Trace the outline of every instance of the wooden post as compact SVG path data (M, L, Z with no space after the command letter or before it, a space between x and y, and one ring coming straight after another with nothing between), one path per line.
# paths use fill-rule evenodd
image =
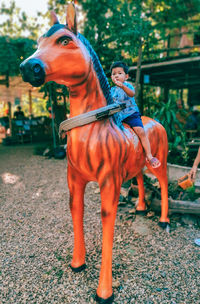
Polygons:
M53 97L52 99L53 93L53 87L51 84L49 87L49 97L51 108L51 117L52 127L53 143L54 151L56 148L56 140L55 127L54 116L55 114L53 108L53 101L52 103L53 99L52 101Z
M139 106L141 114L142 116L144 113L144 102L143 93L143 89L144 85L143 84L143 79L141 82L140 92L139 97L140 103L139 101Z
M29 92L29 116L33 115L32 114L32 91L30 88L28 92Z
M9 124L10 132L10 136L12 136L12 124L11 109L11 103L12 102L8 101L8 112Z
M140 90L140 79L141 69L142 53L142 45L143 47L142 37L140 37L139 46L138 58L137 67L136 77L135 88L135 99L137 103L138 99L138 98Z
M167 59L170 55L170 47L171 39L170 35L168 35L167 40L167 57L166 55Z
M166 86L164 88L164 102L167 103L168 102L169 94L169 88L170 87Z
M182 108L184 108L183 94L183 89L180 89L180 96Z
M66 101L66 97L64 94L63 96L64 106L63 104L64 108L64 119L66 119L67 109Z

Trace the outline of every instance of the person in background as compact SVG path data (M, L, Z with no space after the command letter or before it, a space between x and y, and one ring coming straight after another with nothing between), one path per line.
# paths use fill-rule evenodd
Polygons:
M17 109L14 113L14 118L18 120L25 118L24 117L24 113L21 109L21 106L17 106Z
M198 166L200 162L200 145L199 147L196 158L195 158L192 168L188 174L188 175L192 181L194 181L196 177L196 174Z
M189 116L188 115L185 127L186 130L196 130L198 127L198 120L199 112L194 110L193 110Z
M161 164L159 160L155 157L153 157L151 153L151 149L149 141L145 133L139 110L134 98L135 91L132 85L126 81L128 78L128 66L123 62L119 61L113 63L110 68L111 74L111 78L115 86L111 88L111 93L113 100L117 103L124 102L128 105L125 109L120 112L120 118L122 122L127 123L131 127L132 127L135 132L139 138L144 149L145 150L147 162L151 165L152 168L158 168Z
M195 158L192 168L189 173L188 175L192 181L195 181L197 169L200 162L200 145L199 147L196 158ZM200 238L196 238L194 241L194 243L198 246L200 246Z

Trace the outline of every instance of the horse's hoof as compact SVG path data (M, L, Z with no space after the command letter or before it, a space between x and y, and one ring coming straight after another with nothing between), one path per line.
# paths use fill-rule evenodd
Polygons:
M165 229L168 233L170 229L170 225L169 222L159 222L158 225L163 229Z
M84 264L78 267L73 267L70 265L71 268L73 272L77 273L82 271L86 268L86 264Z
M105 299L104 299L100 297L96 294L96 295L95 299L97 303L104 304L109 304L113 303L114 298L114 294L112 294L109 298Z
M142 215L145 216L147 214L147 210L136 210L136 214L138 215Z

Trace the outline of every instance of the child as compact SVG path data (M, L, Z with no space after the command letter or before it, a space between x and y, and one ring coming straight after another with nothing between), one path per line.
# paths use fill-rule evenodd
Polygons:
M161 165L160 161L156 158L152 156L150 144L148 139L145 133L139 110L136 104L134 99L135 91L132 85L125 81L129 78L128 72L128 68L125 63L119 61L113 63L110 68L111 72L111 78L113 82L116 86L111 88L111 94L115 102L123 102L127 103L127 107L120 112L120 117L122 121L126 123L133 128L135 132L139 138L145 151L147 159L152 168L157 168Z

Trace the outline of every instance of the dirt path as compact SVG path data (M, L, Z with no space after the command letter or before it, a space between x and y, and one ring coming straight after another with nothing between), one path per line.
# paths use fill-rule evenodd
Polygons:
M87 269L81 273L75 275L69 267L73 244L72 223L68 205L69 195L66 180L66 160L45 159L41 156L33 155L34 146L30 145L8 147L0 146L0 196L1 216L0 220L1 238L1 243L0 302L8 304L34 304L47 304L74 303L81 304L94 303L94 295L97 287L101 257L101 239L100 200L97 183L90 183L87 187L85 197L85 232L87 251ZM200 287L200 247L195 246L193 241L195 237L200 236L199 230L192 226L181 226L180 224L168 234L160 229L157 224L158 218L148 219L137 215L135 220L131 219L127 220L122 209L118 213L116 221L115 236L113 255L113 281L115 297L114 303L167 304L196 304L200 303L199 291Z

